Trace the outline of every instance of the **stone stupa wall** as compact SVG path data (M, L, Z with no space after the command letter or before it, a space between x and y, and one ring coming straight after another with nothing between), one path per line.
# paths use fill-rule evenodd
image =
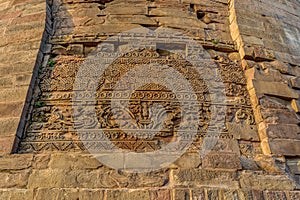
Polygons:
M0 4L0 28L2 36L0 42L1 61L0 66L0 199L164 199L168 200L229 199L300 199L300 137L299 133L300 45L300 5L298 0L275 0L269 1L239 0L153 0L149 1L143 0L126 1L122 0L55 0L46 2L34 0L2 0ZM166 63L181 73L191 84L196 93L200 108L193 113L200 116L196 138L186 152L172 164L155 171L144 173L132 173L107 167L93 157L76 132L72 102L75 77L87 57L97 50L98 45L115 34L137 28L146 28L152 30L163 28L170 28L184 34L198 43L209 56L203 63L217 71L221 77L221 82L225 89L226 101L218 106L226 111L217 113L224 118L224 128L220 131L217 142L206 156L201 157L205 138L209 138L209 134L205 133L212 115L211 108L214 100L209 98L209 88L193 66L172 54L160 51L157 43L154 49L144 49L118 58L101 78L102 83L97 90L100 98L94 106L102 129L107 130L106 135L112 143L121 148L141 153L156 150L168 142L176 127L176 115L172 115L166 130L152 138L137 139L123 133L114 123L108 101L112 92L112 88L128 68L133 68L140 63ZM146 126L149 122L148 109L153 102L146 97L158 95L157 101L174 113L178 111L177 100L172 99L172 92L159 84L140 88L136 93L137 98L132 101L131 114L140 120L141 126ZM156 40L168 42L180 49L185 49L186 45L175 37L176 43L167 37ZM87 127L91 130L97 126L92 123Z

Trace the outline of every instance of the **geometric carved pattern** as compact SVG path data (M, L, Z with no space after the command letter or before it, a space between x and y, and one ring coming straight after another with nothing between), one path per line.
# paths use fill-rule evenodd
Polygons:
M203 74L199 74L190 63L183 59L181 59L170 53L144 49L143 50L131 52L115 60L98 80L98 88L96 96L96 105L92 105L96 111L98 121L91 121L89 125L91 128L99 123L108 139L115 145L123 149L138 152L153 151L159 149L171 140L174 133L179 128L181 111L177 97L186 100L196 100L200 109L193 114L199 115L198 128L198 132L190 150L197 150L201 149L202 138L210 136L205 131L209 123L211 114L210 106L211 104L209 90L202 78ZM25 136L22 141L19 148L20 152L65 151L82 151L86 150L75 130L73 114L80 114L80 110L72 107L72 99L74 94L72 91L74 80L79 67L85 58L70 56L61 56L56 58L56 63L55 67L49 66L40 73L40 82L39 86L41 93L39 100L35 104L31 118L28 122ZM196 96L192 96L182 91L175 97L174 93L164 86L157 84L147 84L137 89L131 94L124 97L117 93L112 91L117 81L128 71L138 65L156 63L170 66L177 70L189 81L195 92ZM232 62L225 54L214 57L214 61L217 65L219 74L221 74L226 93L226 101L222 106L226 107L227 113L221 114L226 116L226 122L245 123L252 125L254 124L254 119L248 93L246 87L246 80L239 63ZM139 128L147 127L151 126L151 111L149 108L154 102L166 109L166 120L163 122L159 122L159 119L154 119L162 124L163 129L153 137L148 138L145 136L141 139L125 133L120 130L112 117L110 103L111 98L129 99L129 109L117 114L124 115L124 124L128 121L125 116L132 116ZM219 137L224 138L230 138L226 126ZM86 137L92 137L93 133L89 132Z

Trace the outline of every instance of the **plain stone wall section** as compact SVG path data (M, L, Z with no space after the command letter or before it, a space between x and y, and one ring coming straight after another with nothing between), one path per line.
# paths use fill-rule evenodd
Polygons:
M14 0L5 0L0 2L0 33L1 37L0 44L0 101L0 154L13 152L15 142L17 142L19 138L15 136L24 129L24 122L25 114L28 108L26 100L31 94L32 84L31 80L34 79L36 66L41 64L40 59L41 59L39 51L42 40L42 36L45 28L46 4L45 0L28 0L24 1Z
M300 30L300 12L299 1L295 0L274 1L234 0L230 0L230 28L232 37L239 51L245 71L247 82L249 92L261 142L261 146L264 154L276 157L287 156L286 164L289 165L297 160L300 161L299 124L299 101L300 53L300 40L299 36ZM291 174L300 185L300 168L295 168ZM293 158L288 157L293 155Z

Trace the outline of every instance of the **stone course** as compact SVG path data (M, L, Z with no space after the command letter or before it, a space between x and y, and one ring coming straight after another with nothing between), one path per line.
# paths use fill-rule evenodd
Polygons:
M1 64L0 69L1 73L0 78L0 129L1 134L0 153L8 153L12 151L14 147L14 143L16 139L16 133L22 131L22 126L24 126L24 115L28 108L28 96L30 99L30 85L32 84L31 80L34 75L40 61L37 57L40 51L40 45L42 40L45 24L46 13L45 11L46 5L45 1L5 1L1 1L0 16L0 30L1 34L0 49L1 54L0 59Z

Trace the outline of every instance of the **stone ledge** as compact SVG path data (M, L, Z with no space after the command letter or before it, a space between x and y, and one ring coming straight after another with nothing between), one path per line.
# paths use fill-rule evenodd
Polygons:
M268 124L268 126L266 130L267 134L268 137L274 139L296 139L300 140L300 128L298 125L294 124Z
M276 155L295 156L299 156L300 154L300 140L292 139L271 139L267 142L269 142L271 153Z
M259 172L257 172L259 173L243 171L245 172L242 172L239 178L240 178L240 184L242 189L257 190L294 190L296 186L286 175L282 175L270 174Z
M263 81L253 80L253 86L255 89L257 94L264 94L271 95L287 99L298 99L299 95L291 89L290 89L288 85L286 84L275 82L271 82Z

